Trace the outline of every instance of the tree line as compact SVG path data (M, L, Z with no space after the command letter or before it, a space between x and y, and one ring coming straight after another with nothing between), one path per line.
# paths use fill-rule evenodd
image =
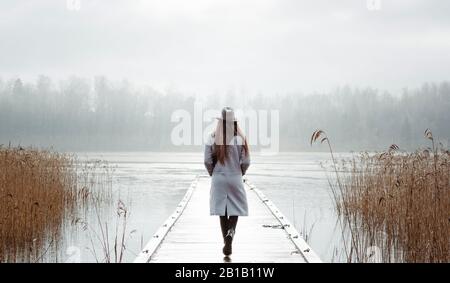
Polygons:
M26 82L19 78L0 79L0 144L46 147L52 147L63 150L153 150L157 151L178 150L199 150L194 146L177 147L171 144L170 135L175 124L171 120L172 113L179 108L194 112L194 101L202 100L205 107L217 109L227 105L242 109L256 109L279 110L280 150L287 151L319 150L309 146L309 135L317 128L326 130L336 149L341 151L356 150L382 150L394 143L404 150L414 149L426 143L423 137L423 131L429 127L446 147L450 136L450 82L424 83L421 87L410 89L405 88L399 95L368 87L360 88L344 86L325 93L248 94L239 90L231 89L223 93L212 93L206 96L187 94L172 88L162 91L147 87L137 87L127 81L111 81L104 77L97 77L92 79L73 77L56 82L42 75L36 81Z

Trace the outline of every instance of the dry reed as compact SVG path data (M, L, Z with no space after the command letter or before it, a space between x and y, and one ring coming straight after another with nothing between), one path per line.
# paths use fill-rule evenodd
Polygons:
M88 224L91 246L89 249L97 263L122 263L124 260L125 251L127 250L127 241L137 230L127 231L127 225L129 212L124 203L120 199L117 203L116 210L116 217L115 226L108 225L108 222L103 220L100 210L101 203L97 200L93 200L93 203L97 220L97 226L92 227ZM97 247L101 247L99 251Z
M104 182L110 177L104 174L99 174L93 169L99 168L99 164L79 163L73 155L59 153L52 151L18 147L6 147L0 146L0 262L33 262L40 261L44 255L51 247L55 247L60 237L64 221L74 214L87 203L90 195L95 194L98 199L109 197L108 190L93 190L94 185Z
M336 206L342 226L348 233L347 241L350 245L346 249L348 261L371 262L450 262L450 154L448 150L436 145L431 131L427 130L424 136L432 142L430 148L410 153L400 152L398 145L393 145L385 152L373 154L363 153L349 161L338 164L333 155L331 144L323 131L317 131L312 135L311 143L320 140L328 143L333 160L337 182L330 181Z

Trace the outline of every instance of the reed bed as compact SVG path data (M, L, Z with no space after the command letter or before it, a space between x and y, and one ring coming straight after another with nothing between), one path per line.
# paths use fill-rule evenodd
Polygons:
M362 153L351 160L339 162L335 159L329 139L323 131L316 131L311 139L311 143L319 140L328 144L333 161L337 181L330 181L336 206L343 229L343 236L347 241L346 252L347 262L450 262L450 152L441 146L436 145L431 131L427 130L424 135L430 142L430 147L412 152L400 152L398 145L393 145L385 152L372 154Z
M19 147L6 147L0 146L0 262L34 262L42 260L45 253L56 247L65 221L71 219L70 216L75 216L80 209L87 206L91 197L95 197L97 200L110 198L110 190L104 190L110 178L108 169L99 162L89 163L79 163L73 155L53 151ZM93 189L100 184L104 187Z
M128 209L123 201L119 200L115 206L116 210L115 224L109 223L105 221L101 214L101 203L94 199L94 209L97 220L96 227L91 227L88 222L88 231L91 241L91 245L88 249L97 263L123 263L125 254L127 250L127 242L137 230L128 231L127 226L129 213Z

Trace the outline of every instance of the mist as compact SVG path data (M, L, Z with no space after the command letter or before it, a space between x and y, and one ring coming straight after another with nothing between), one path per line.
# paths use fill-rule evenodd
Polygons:
M41 76L36 82L24 82L20 79L0 80L0 143L27 146L53 147L64 150L111 150L118 151L149 150L156 151L199 150L199 144L175 146L171 140L171 134L177 123L173 122L172 115L179 109L186 111L193 117L195 104L200 102L204 109L217 109L217 117L223 104L240 109L271 109L279 112L279 135L280 151L299 150L303 151L320 150L320 148L311 148L309 141L311 133L318 128L325 130L338 150L383 150L394 144L407 151L426 144L423 133L428 127L442 143L448 146L450 117L450 82L424 83L420 88L404 89L400 96L368 87L361 89L348 86L336 89L330 92L305 94L293 93L274 95L260 93L246 94L237 89L231 89L223 93L215 93L205 97L187 95L175 90L161 92L151 88L136 88L132 83L125 81L111 81L104 77L90 79L74 77L54 83L50 78ZM208 126L208 121L203 121L203 127Z
M174 146L169 139L174 125L170 117L177 108L192 111L195 101L204 101L205 107L217 109L227 105L238 108L276 110L280 113L280 150L311 150L308 137L317 128L326 129L338 150L368 150L383 149L394 143L407 150L423 144L423 132L428 128L446 144L449 138L449 126L450 22L447 12L450 7L448 1L422 1L418 0L372 1L358 0L336 1L252 0L184 1L176 0L156 1L76 1L46 0L38 2L5 0L0 3L0 143L54 147L65 150L198 150L195 146Z

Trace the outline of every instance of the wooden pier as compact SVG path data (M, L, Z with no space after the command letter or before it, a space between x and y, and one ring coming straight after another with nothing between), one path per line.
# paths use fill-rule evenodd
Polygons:
M288 220L265 195L246 179L245 185L249 208L249 216L239 218L233 243L233 254L228 258L224 257L222 253L223 241L218 216L209 216L209 193L211 180L209 176L197 176L174 212L157 231L134 262L138 263L179 262L277 262L315 263L322 262L319 258L304 240L295 228Z

